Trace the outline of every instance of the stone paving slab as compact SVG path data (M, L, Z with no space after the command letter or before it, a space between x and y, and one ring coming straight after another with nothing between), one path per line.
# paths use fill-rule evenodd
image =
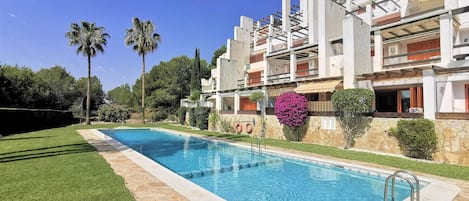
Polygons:
M141 167L130 160L126 156L104 141L99 139L91 130L79 130L78 132L92 145L96 148L101 156L109 163L116 174L123 177L125 181L125 185L133 195L137 201L186 201L188 199L178 193L173 189L146 171Z

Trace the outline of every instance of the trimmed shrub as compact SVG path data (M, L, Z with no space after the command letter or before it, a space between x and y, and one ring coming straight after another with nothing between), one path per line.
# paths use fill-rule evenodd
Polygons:
M195 107L196 125L197 127L202 130L207 130L208 128L208 121L210 110L210 108L206 107L197 107L196 109Z
M185 125L186 113L186 108L184 107L180 107L177 112L178 116L179 122L181 125Z
M175 116L177 115L171 114L169 115L168 115L167 119L168 121L177 122L178 120L179 119Z
M331 98L335 112L336 118L343 129L344 141L344 149L351 148L355 142L355 138L360 137L369 126L369 122L367 117L365 117L363 113L369 112L372 105L374 94L372 90L357 88L352 89L347 89L334 92Z
M125 106L117 104L104 104L100 106L98 110L99 118L101 121L110 122L117 122L131 118L130 117L130 110Z
M195 108L189 108L189 123L191 127L196 127L196 121Z
M252 93L249 97L249 100L252 102L256 102L261 101L264 97L264 93L262 92L256 92Z
M398 123L397 128L393 128L391 131L392 135L397 138L401 147L404 151L406 156L414 158L432 160L432 154L436 151L437 147L437 141L438 141L433 122L427 119L416 119L414 120L400 120Z
M155 122L161 121L167 119L168 117L168 113L166 111L162 110L157 110L159 111L155 111L152 116L152 121Z
M300 141L299 131L299 127L306 123L307 115L307 100L305 96L298 94L294 92L287 92L280 95L276 100L274 108L274 112L280 123L285 125L295 130L297 134L297 140Z

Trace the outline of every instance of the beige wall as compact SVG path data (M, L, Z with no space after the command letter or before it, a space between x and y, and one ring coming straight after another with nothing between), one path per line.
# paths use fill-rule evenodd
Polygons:
M438 136L438 150L434 155L434 161L452 164L469 165L469 121L459 120L436 120L435 123L436 132ZM388 134L389 128L396 127L399 119L389 118L372 118L370 127L365 134L356 139L356 143L354 148L379 152L394 154L402 154L397 139ZM309 117L307 123L300 128L300 134L303 135L302 141L305 143L311 143L339 147L343 146L343 140L342 131L339 124L335 121L333 117ZM266 137L276 139L286 139L282 125L280 125L277 119L274 115L266 115ZM238 122L245 126L246 122L252 123L254 118L256 123L253 130L253 134L258 135L260 132L260 120L259 115L222 115L222 117L231 121L233 125Z

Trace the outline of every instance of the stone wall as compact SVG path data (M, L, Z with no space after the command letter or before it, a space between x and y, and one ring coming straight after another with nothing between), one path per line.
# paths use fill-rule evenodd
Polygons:
M434 161L452 164L469 165L469 121L459 120L436 120L435 123L436 132L438 137L438 150L434 155ZM396 138L389 135L389 131L392 127L396 127L399 119L393 118L370 118L370 126L364 134L356 139L354 148L378 152L393 154L402 154L399 144ZM299 133L303 142L339 147L344 146L344 141L342 133L342 129L334 117L308 117L307 123L299 129ZM265 119L266 121L266 138L281 139L285 140L292 137L288 130L282 125L280 125L277 119L274 115L267 115ZM253 123L255 120L255 124L252 135L260 135L260 115L222 115L222 117L232 122L233 125L238 122L242 124L243 128L247 122Z

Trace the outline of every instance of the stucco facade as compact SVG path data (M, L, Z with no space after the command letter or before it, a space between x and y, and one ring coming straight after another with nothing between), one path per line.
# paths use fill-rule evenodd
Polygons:
M281 7L278 12L257 20L244 16L240 16L240 25L235 27L233 39L227 39L227 52L218 58L217 67L209 80L203 81L203 95L213 97L214 109L234 121L258 118L258 113L267 115L267 137L283 139L282 128L272 114L276 98L284 92L293 91L305 95L308 100L309 121L303 128L305 135L302 142L338 146L343 144L343 139L339 125L334 123L331 95L334 91L350 88L365 88L374 91L375 95L371 128L355 143L355 148L397 154L401 154L397 141L385 132L395 125L399 118L423 118L434 120L439 138L439 151L434 155L435 160L455 164L468 164L467 151L469 108L469 1L461 0L436 0L432 1L404 0L367 1L363 0L328 0L322 1L298 0L299 5L293 5L291 0L275 1ZM246 101L250 94L259 91L265 93L264 106L251 107L251 103Z

